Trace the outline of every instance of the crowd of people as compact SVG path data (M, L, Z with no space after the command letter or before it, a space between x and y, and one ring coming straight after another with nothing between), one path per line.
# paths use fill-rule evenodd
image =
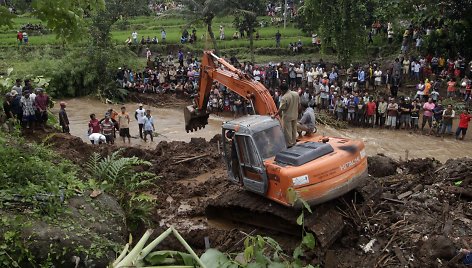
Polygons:
M8 126L11 131L13 128L14 124L19 123L23 128L32 133L37 129L41 129L44 130L48 119L48 108L51 104L51 101L49 97L44 91L44 89L40 88L33 89L30 80L25 80L23 85L21 79L17 79L15 84L10 91L5 96L3 105L3 109L5 113ZM68 121L66 113L62 118L63 120L63 131L68 133ZM65 103L60 103L61 107L65 107Z
M278 106L281 98L280 85L285 84L299 94L302 102L321 111L332 114L337 120L346 121L353 126L376 127L395 129L407 129L440 135L452 132L451 123L458 120L462 129L467 125L469 116L466 110L455 111L458 108L441 105L443 101L449 102L464 100L467 107L470 100L471 79L469 79L472 66L472 62L467 66L465 59L459 55L455 58L446 59L442 56L425 55L417 58L397 58L390 64L383 66L374 62L364 65L343 67L335 64L327 64L321 59L318 63L310 60L290 63L285 62L256 65L249 62L240 63L234 55L226 60L254 79L264 84L269 90ZM151 66L146 67L142 72L135 73L131 70L124 68L119 71L118 82L124 87L138 92L159 93L170 93L182 98L194 98L197 91L200 74L200 61L190 53L185 54L180 50L176 55L169 54L164 61L157 56ZM233 93L223 85L215 83L212 87L207 109L212 113L230 112L237 116L254 112L251 103ZM406 88L411 83L415 84L415 89ZM458 138L462 138L466 134L461 132ZM450 117L449 107L455 116ZM404 89L399 95L399 88Z
M88 132L89 139L92 144L100 144L105 143L110 144L114 144L116 137L116 132L118 132L124 145L127 140L129 144L131 143L130 124L131 118L125 107L127 106L122 106L119 113L112 108L108 109L103 118L99 120L96 116L96 114L90 114L90 120L88 126L89 127ZM134 118L138 124L140 138L146 142L147 142L148 138L153 142L155 129L154 118L151 114L151 109L143 109L143 104L139 104L137 109L134 114Z

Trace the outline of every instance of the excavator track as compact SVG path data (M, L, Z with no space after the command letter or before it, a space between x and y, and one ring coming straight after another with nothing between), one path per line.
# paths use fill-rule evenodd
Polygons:
M297 236L301 235L301 226L297 225L296 220L302 211L292 208L283 206L269 201L265 198L259 195L243 190L236 190L236 191L225 193L210 202L205 209L206 216L210 219L224 219L242 223ZM304 223L306 230L310 231L314 233L319 244L324 248L329 248L341 234L344 226L344 222L336 207L335 201L331 201L318 206L312 207L313 213L305 212L305 218Z

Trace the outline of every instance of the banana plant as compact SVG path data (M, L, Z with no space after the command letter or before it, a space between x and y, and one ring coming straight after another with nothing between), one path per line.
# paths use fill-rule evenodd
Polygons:
M191 268L196 267L207 268L207 266L202 262L198 256L172 225L164 232L146 246L145 245L152 234L154 230L147 230L145 233L132 249L128 252L131 242L127 243L118 258L109 266L110 268L131 267L145 267L149 268L154 267L165 267L172 268L170 267ZM162 241L170 235L172 233L188 252L188 254L174 251L153 251ZM149 265L155 265L153 266L147 266Z

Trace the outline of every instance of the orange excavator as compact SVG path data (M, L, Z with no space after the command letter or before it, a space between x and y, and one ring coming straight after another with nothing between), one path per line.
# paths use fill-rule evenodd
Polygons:
M248 115L222 123L222 139L223 157L227 166L228 174L230 180L241 185L244 189L276 202L282 206L271 204L269 210L267 202L261 202L261 198L254 195L241 192L234 196L227 193L219 201L234 207L244 207L252 212L239 220L250 223L252 213L276 214L281 218L293 218L292 207L302 207L301 199L312 205L328 202L356 188L367 176L367 159L363 141L315 135L301 137L295 146L287 148L280 120L271 118L278 111L273 99L265 87L210 51L205 51L201 64L199 87L199 94L195 97L194 104L185 108L186 131L195 131L208 125L209 114L207 108L213 82L217 81L249 102L254 109L255 115ZM317 220L312 225L312 229L325 245L332 243L336 236L340 234L339 225L342 225L342 217L336 217L333 210L326 210L322 213L325 220ZM217 214L227 214L228 210L219 210ZM261 225L274 225L274 220ZM335 230L332 225L338 224ZM279 229L286 228L282 225Z

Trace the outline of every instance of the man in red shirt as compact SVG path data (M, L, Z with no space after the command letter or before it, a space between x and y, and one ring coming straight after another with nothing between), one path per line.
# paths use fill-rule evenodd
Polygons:
M468 127L469 121L470 121L472 117L469 113L469 111L466 107L459 118L459 124L456 133L456 139L458 139L463 140L466 134Z
M20 46L22 44L23 40L23 33L20 31L18 31L17 34L18 45Z
M45 128L46 123L48 119L48 114L47 110L49 102L49 98L42 88L39 88L35 90L39 93L38 94L35 98L36 119L42 130L46 129Z
M91 120L89 122L89 129L88 134L90 135L94 133L100 133L101 131L101 127L100 123L98 119L96 119L96 115L95 114L91 114L90 117Z
M373 128L374 126L375 121L375 117L377 106L375 102L373 101L373 97L370 97L369 100L370 101L366 104L367 108L366 115L367 113L367 121L369 126Z

